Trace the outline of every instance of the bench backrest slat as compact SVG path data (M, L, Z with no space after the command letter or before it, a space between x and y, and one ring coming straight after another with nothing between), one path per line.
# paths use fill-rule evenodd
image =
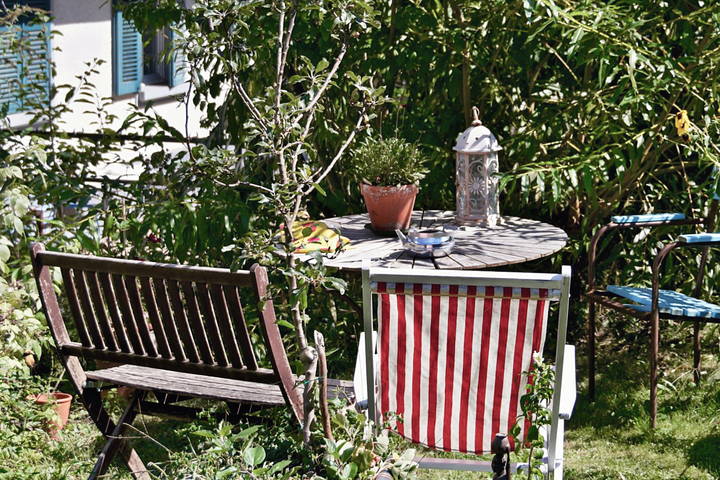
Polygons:
M125 276L124 281L125 292L131 308L132 313L139 330L140 336L145 352L149 355L154 357L159 356L148 326L148 315L144 312L138 289L137 278L132 276Z
M196 289L197 301L201 314L206 320L206 326L207 338L211 346L215 363L224 366L230 366L227 357L223 343L222 343L216 316L211 304L208 288L206 283L196 283Z
M71 270L67 268L62 268L61 272L66 295L71 313L73 319L81 341L82 345L90 348L92 345L88 331L83 320L80 308L81 308L75 288L75 282Z
M106 306L108 310L119 349L123 352L131 354L134 350L131 346L128 337L129 332L126 333L123 323L120 316L118 307L111 284L109 274L102 272L97 274L105 299Z
M146 306L149 321L152 326L155 337L158 352L162 358L168 359L172 358L172 355L163 323L160 318L160 315L153 288L149 277L140 277L139 279L141 292L142 302Z
M169 345L171 355L176 361L184 362L188 360L183 349L179 334L172 315L170 304L165 283L162 278L152 278L152 284L155 298L159 310L160 316Z
M110 276L112 283L114 296L120 311L121 317L124 321L125 327L135 354L146 355L151 353L145 351L143 340L150 340L143 338L143 333L148 333L147 325L143 313L137 319L131 308L125 283L129 278L116 274L111 274ZM98 272L97 275L101 275L104 273Z
M208 288L213 310L216 316L216 320L228 362L235 368L241 368L245 365L241 356L235 333L232 328L230 317L224 296L222 287L218 285L212 285Z
M252 369L257 368L257 362L253 346L247 329L241 327L245 324L245 318L238 290L235 286L226 285L221 288L223 288L224 296L231 319L234 319L232 326L237 344L241 349L243 362L246 367Z
M165 281L175 325L183 346L183 350L189 361L196 363L200 363L200 357L197 346L192 335L192 328L189 322L188 316L186 308L183 304L180 294L180 287L177 281L168 279Z
M115 336L116 333L110 323L107 307L102 297L98 275L102 272L93 272L89 271L85 272L85 280L89 288L91 304L98 324L103 341L108 349L114 351L119 351L117 340Z
M89 333L92 345L95 349L106 349L106 344L101 334L101 330L90 300L88 281L86 277L86 273L81 270L73 270L73 274L75 281L76 291L79 301L82 314L82 318Z
M213 352L210 347L207 332L211 327L211 319L205 316L205 322L201 321L197 297L191 282L185 281L180 282L180 288L186 302L185 308L187 315L187 321L191 328L188 331L188 336L203 363L214 364Z

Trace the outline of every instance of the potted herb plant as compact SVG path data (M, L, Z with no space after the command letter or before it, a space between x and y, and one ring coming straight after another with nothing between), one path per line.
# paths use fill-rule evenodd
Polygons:
M351 161L351 174L358 182L369 215L373 230L380 232L392 232L398 229L408 229L418 189L418 183L427 173L424 156L416 145L398 138L386 138L377 140L368 140L355 151Z

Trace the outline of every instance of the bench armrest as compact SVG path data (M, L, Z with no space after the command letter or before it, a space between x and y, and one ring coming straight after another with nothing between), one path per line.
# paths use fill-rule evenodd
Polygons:
M623 225L641 225L646 223L669 222L686 220L685 214L679 213L660 213L656 214L625 215L623 215L610 217L613 223Z
M720 244L720 233L702 233L698 234L685 234L678 237L679 242L685 244L689 245L699 243L705 244L710 243L715 243Z
M559 417L564 420L570 419L576 400L576 376L575 353L575 345L565 345L563 372L561 383L561 392L559 413Z

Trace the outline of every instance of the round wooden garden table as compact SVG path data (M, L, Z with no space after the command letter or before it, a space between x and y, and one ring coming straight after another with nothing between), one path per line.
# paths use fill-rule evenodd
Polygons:
M336 256L325 261L325 266L352 271L360 271L363 259L371 259L374 266L406 268L467 269L481 269L525 262L550 255L565 247L568 238L563 230L543 222L515 217L502 217L502 222L494 227L461 227L455 233L456 244L450 255L437 258L422 258L404 250L395 235L381 237L368 228L369 220L366 213L325 219L325 223L340 230L341 234L351 240L350 247ZM455 211L413 211L412 224L423 229L439 228L446 224L454 224Z

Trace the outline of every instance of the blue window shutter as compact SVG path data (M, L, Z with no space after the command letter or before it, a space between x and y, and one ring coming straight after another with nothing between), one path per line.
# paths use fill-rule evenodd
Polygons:
M50 38L52 23L32 23L32 16L22 16L16 25L0 28L0 105L7 105L7 114L31 110L35 108L48 106L50 101L51 69L51 53ZM50 0L5 0L5 6L10 9L20 6L28 6L50 11ZM13 51L11 44L19 41L23 52Z
M21 33L21 26L0 27L0 106L8 108L7 113L11 114L21 110L20 100L18 97L21 65L19 53L12 51L11 45Z
M113 87L114 95L123 95L139 92L143 72L142 53L142 37L133 24L123 18L122 12L116 10L114 14L113 29Z
M50 62L50 32L53 26L49 23L44 24L22 25L23 43L28 47L21 60L21 75L24 94L22 109L26 111L36 108L49 106L51 73Z
M176 49L175 40L177 34L172 28L169 32L169 38L170 42L171 54L168 64L168 73L167 75L169 88L172 88L185 82L186 75L186 58L181 50Z

